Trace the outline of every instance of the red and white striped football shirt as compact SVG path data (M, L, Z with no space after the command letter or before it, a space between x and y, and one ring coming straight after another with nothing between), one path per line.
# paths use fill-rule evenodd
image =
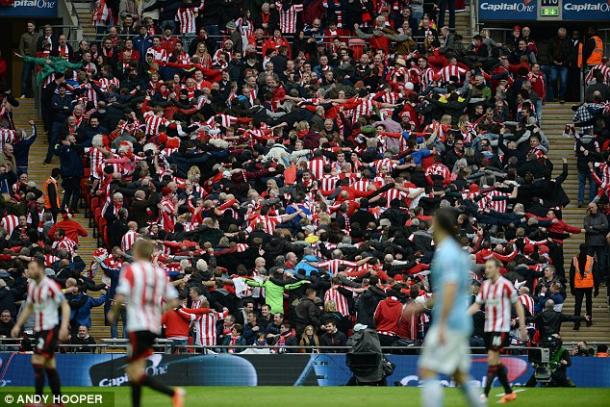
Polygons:
M199 346L213 346L217 344L217 333L216 326L218 321L224 319L228 315L228 311L226 312L220 313L216 311L212 311L212 312L198 316L194 323L195 340L195 344Z
M156 116L153 112L149 111L144 114L145 130L145 135L150 137L151 136L157 136L159 133L159 127L162 125L166 126L169 123L168 120L163 117Z
M170 300L179 297L176 289L171 285L165 272L161 267L145 261L137 261L124 267L120 274L118 286L116 292L126 296L127 300L127 332L148 331L157 334L161 333L162 304L164 300Z
M180 34L196 34L196 20L198 7L184 5L179 7L176 13L175 21L179 22L180 28Z
M324 296L324 302L333 301L336 305L337 312L344 316L349 316L349 304L347 298L343 294L338 291L336 287L332 287L328 290L327 290Z
M11 236L14 230L17 226L19 222L18 216L10 214L2 218L0 224L5 231L7 232L7 236Z
M130 230L125 233L121 240L121 251L126 252L130 251L136 240L137 240L138 234L135 230Z
M485 305L485 332L509 332L511 321L511 305L518 301L518 297L517 292L511 282L504 277L500 276L495 282L489 279L484 281L476 298L476 302L481 305Z
M283 34L294 34L297 32L297 28L299 15L303 10L303 4L294 4L289 7L285 7L281 2L276 2L276 7L279 13L280 29Z
M44 276L38 284L35 280L30 280L28 287L27 304L33 304L33 311L35 319L34 328L35 332L50 330L54 329L59 324L59 316L58 309L60 305L64 300L64 296L61 289L57 283L46 276Z

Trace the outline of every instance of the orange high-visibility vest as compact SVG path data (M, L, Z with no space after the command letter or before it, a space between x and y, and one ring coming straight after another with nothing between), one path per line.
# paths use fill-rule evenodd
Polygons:
M56 194L56 207L58 208L60 205L59 190L57 181L53 178L49 177L44 183L43 185L44 207L47 209L51 209L52 207L49 196L48 191L49 185L52 184L55 186Z
M574 281L574 287L578 289L584 289L593 288L594 284L592 269L593 269L593 262L594 258L591 256L587 256L587 261L586 259L584 274L580 273L578 258L576 257L573 258L573 263L575 268Z
M599 36L595 35L590 38L595 41L595 46L591 54L588 58L586 62L588 66L592 66L600 64L604 55L603 42Z

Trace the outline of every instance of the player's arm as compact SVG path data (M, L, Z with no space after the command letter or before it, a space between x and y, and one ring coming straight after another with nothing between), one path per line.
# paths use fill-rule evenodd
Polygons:
M469 308L467 312L468 312L469 315L473 315L480 311L481 307L480 303L474 302Z
M450 313L453 308L457 294L458 287L457 283L452 281L444 282L443 293L443 299L439 318L438 333L438 339L440 344L443 344L445 341L445 332L448 318Z
M468 314L472 316L473 315L480 311L481 307L481 306L484 302L482 298L482 295L480 290L479 292L475 298L475 299L474 303L470 306L468 310Z
M515 309L518 317L519 329L521 340L524 342L528 340L529 338L526 328L525 322L526 320L524 308L521 302L517 300L514 304Z
M33 311L33 303L29 302L28 302L21 313L20 314L16 323L11 331L11 335L14 339L15 338L19 337L20 332L23 325L27 320L32 313Z
M71 312L70 307L67 300L64 298L61 303L61 316L62 316L59 334L60 341L67 341L69 334L70 310Z

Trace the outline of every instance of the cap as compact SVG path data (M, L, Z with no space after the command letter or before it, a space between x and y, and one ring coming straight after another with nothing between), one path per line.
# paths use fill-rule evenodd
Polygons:
M231 21L229 21L226 25L225 27L230 30L234 30L237 29L235 22Z
M521 30L521 26L517 25L516 24L513 28L513 31L517 31L520 32Z
M384 218L379 221L380 226L384 227L385 226L391 226L391 222L392 223L389 219L385 218Z

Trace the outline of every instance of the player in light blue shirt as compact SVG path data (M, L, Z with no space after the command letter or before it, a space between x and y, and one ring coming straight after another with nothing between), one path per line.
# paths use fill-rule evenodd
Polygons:
M472 330L472 320L467 311L470 305L470 277L471 263L468 255L460 246L457 240L457 212L452 208L442 208L436 211L433 221L433 236L437 248L432 263L430 276L433 298L432 324L425 338L422 353L419 360L419 375L422 382L422 407L441 407L443 403L443 389L438 374L450 376L463 391L469 406L476 407L485 405L481 398L479 389L470 383L470 353L469 340Z
M431 266L431 283L434 294L434 306L432 312L432 325L436 326L438 322L442 320L441 312L446 290L455 285L455 297L446 318L446 328L470 336L472 332L472 317L463 310L469 309L471 296L471 278L469 273L472 268L472 264L468 255L454 238L447 238L438 244Z

